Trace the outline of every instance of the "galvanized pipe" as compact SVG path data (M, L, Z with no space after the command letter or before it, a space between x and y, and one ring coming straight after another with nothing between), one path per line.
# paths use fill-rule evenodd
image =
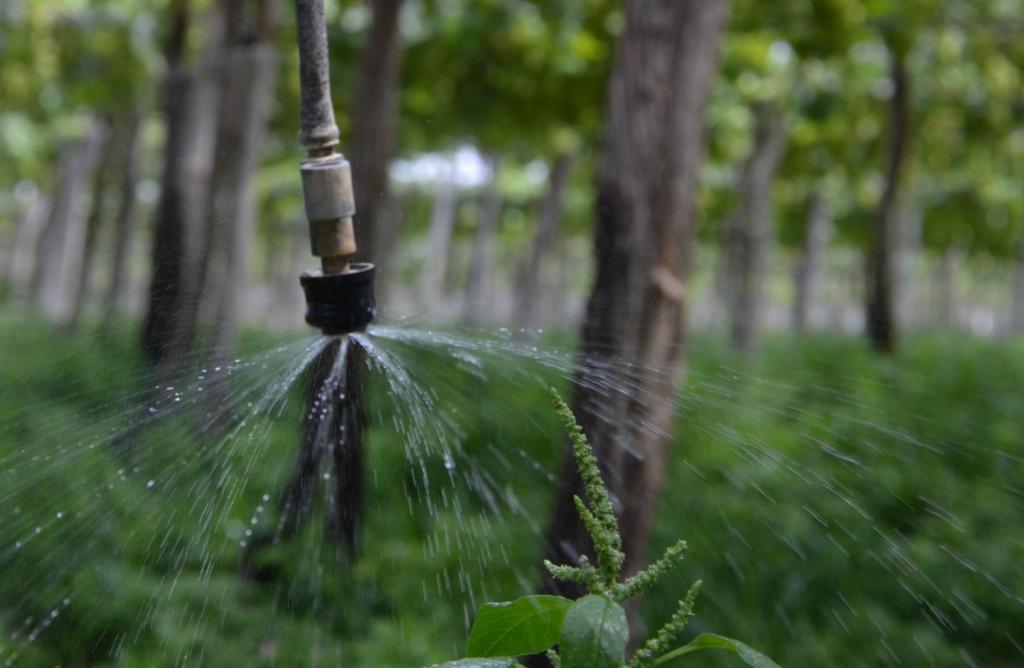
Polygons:
M304 273L300 279L307 301L306 322L328 335L345 334L364 329L376 316L376 308L373 292L374 266L366 263L349 264L349 259L357 250L353 222L355 207L350 164L335 148L339 142L339 131L335 121L331 98L327 38L323 0L296 0L296 15L300 64L300 143L309 155L300 165L305 211L308 222L312 254L321 259L321 271Z
M339 131L335 121L331 96L327 36L323 0L296 0L296 18L299 54L301 99L300 106L301 124L300 143L312 156L328 154L339 141Z
M335 121L331 97L327 37L323 0L296 0L296 16L300 62L300 143L308 153L308 158L300 163L306 215L308 220L312 254L320 258L324 275L343 273L349 270L348 257L355 253L356 245L352 218L355 213L350 164L334 148L339 142L339 131Z

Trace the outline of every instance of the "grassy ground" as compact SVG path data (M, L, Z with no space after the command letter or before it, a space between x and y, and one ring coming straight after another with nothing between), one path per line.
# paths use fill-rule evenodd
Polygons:
M471 616L480 602L528 593L538 571L539 542L559 460L560 434L547 406L546 384L565 384L562 374L522 368L520 360L486 364L397 344L387 347L444 410L424 417L447 424L418 449L401 430L415 417L390 405L385 382L375 387L362 558L350 564L339 558L324 534L321 510L298 539L262 552L258 560L270 576L256 583L237 575L245 529L274 527L274 502L295 457L302 400L295 391L271 415L255 417L230 441L219 440L234 424L204 427L194 411L178 411L134 436L139 440L128 460L108 435L138 421L151 390L129 330L64 339L22 316L0 316L0 597L0 662L17 652L23 665L102 665L115 653L123 665L300 666L417 666L459 655ZM713 630L745 640L789 666L1021 665L1023 644L1024 452L1019 421L1024 410L1024 348L947 336L912 339L896 360L878 359L854 339L773 339L759 364L744 363L712 340L695 341L668 486L660 510L655 549L682 535L691 545L684 568L643 604L650 622L662 621L693 578L706 581L692 630ZM257 398L301 346L268 356L277 341L247 340L239 359L262 361L226 385L250 387ZM220 398L241 416L252 399L238 389ZM726 658L710 657L692 665L729 665ZM440 441L447 438L454 457L444 458Z

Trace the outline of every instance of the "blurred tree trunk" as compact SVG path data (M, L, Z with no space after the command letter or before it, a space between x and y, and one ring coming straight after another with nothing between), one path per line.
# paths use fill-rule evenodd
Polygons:
M963 257L963 251L955 246L951 246L942 253L936 271L934 299L935 309L934 321L936 326L946 329L955 328L957 324L956 298L957 278Z
M547 259L552 255L559 235L559 227L564 208L565 197L575 157L569 153L561 153L556 156L551 165L547 192L541 204L534 236L529 250L520 267L517 285L514 323L522 329L531 330L537 328L540 318L540 300L542 291L546 285L544 274Z
M135 221L139 160L139 149L140 129L144 116L144 106L138 102L132 109L128 119L126 132L120 155L121 168L120 177L120 195L116 223L112 260L111 275L104 306L105 315L104 320L105 326L109 327L126 301L128 264Z
M620 36L609 89L604 164L599 171L595 235L596 276L583 323L581 356L574 384L572 406L601 461L613 496L617 499L629 574L644 564L656 507L668 468L677 396L685 367L684 349L686 277L691 265L695 234L696 197L705 150L705 114L729 4L726 0L632 0L626 3L624 30ZM573 462L567 457L548 535L546 556L556 563L576 564L581 553L592 550L571 499L582 490ZM545 589L573 594L577 588L547 580Z
M64 331L72 331L77 328L85 302L88 297L95 261L97 243L106 212L110 180L114 165L113 147L119 142L117 136L119 129L114 123L107 121L107 132L101 149L97 167L94 171L90 209L85 226L77 279L70 287L68 305L59 325Z
M1024 235L1018 240L1016 252L1017 254L1012 297L1013 301L1012 312L1011 332L1018 335L1024 333Z
M398 222L388 217L395 210L388 206L390 195L388 167L395 150L401 52L399 20L403 0L370 0L373 19L360 53L355 100L353 104L352 164L353 186L356 204L355 228L358 260L377 261L381 241ZM363 355L358 346L351 346L346 360L347 400L337 400L334 407L341 430L332 441L335 468L334 493L329 515L329 536L351 556L355 554L363 500L364 481L362 415Z
M895 267L895 243L897 239L897 219L900 209L899 201L907 153L910 116L909 79L903 52L890 47L890 76L892 91L889 102L888 151L884 188L877 212L867 261L866 330L873 347L881 352L892 353L896 348L894 279Z
M896 279L894 299L897 331L906 331L916 327L918 294L917 278L923 239L923 222L921 208L915 198L907 197L898 217L898 242L895 251L895 271Z
M226 0L227 39L220 65L219 85L220 89L215 155L206 216L205 252L201 266L198 295L200 300L211 299L214 307L213 333L210 350L213 357L231 356L237 336L239 319L249 282L248 267L257 215L253 179L260 160L277 72L277 52L273 42L277 27L277 17L273 0L262 0L257 9L243 0Z
M431 309L435 311L445 296L449 262L451 258L451 249L458 208L458 194L453 165L448 173L436 184L429 232L427 264L424 270L423 284L425 288L425 297Z
M298 535L314 513L317 491L324 476L325 456L330 455L334 466L333 482L326 515L327 535L342 557L353 559L358 551L359 525L364 503L363 446L365 415L361 400L362 388L357 385L364 376L365 354L359 346L335 337L327 343L311 364L306 383L306 404L308 408L303 419L303 437L293 472L278 501L281 519L274 533L258 534L248 541L240 569L243 575L252 579L265 579L268 574L259 571L255 563L258 552L275 542L289 540Z
M313 261L310 251L310 243L307 225L302 221L294 221L285 227L286 237L282 243L288 250L281 252L285 260L274 282L272 307L278 322L302 322L304 304L297 278Z
M804 242L795 273L795 296L793 316L793 328L799 332L808 331L817 325L815 315L821 311L822 290L824 283L827 254L832 234L832 222L827 201L821 190L816 190L811 197Z
M399 19L403 0L368 0L372 10L372 21L360 54L356 95L352 102L353 109L351 154L353 185L357 210L355 221L356 239L358 247L357 258L366 261L377 261L377 250L381 239L388 234L387 228L397 223L387 217L389 193L388 167L395 150L398 103L399 76L402 50L399 29Z
M773 238L772 187L785 147L786 139L785 129L779 110L762 103L754 108L755 120L753 151L745 164L740 186L741 196L740 209L732 222L726 250L729 257L727 265L734 288L732 294L730 335L733 346L746 355L755 355L759 347L762 327L764 292L768 276L768 261Z
M499 183L500 157L496 154L489 154L486 159L490 170L490 178L483 194L470 263L463 314L463 322L472 326L486 320L493 312L488 307L493 296L492 290L495 267L495 245L503 204Z
M147 312L143 330L142 349L151 363L173 369L191 349L194 329L193 317L197 298L195 287L198 264L200 223L212 159L212 133L217 90L210 69L213 56L222 37L218 12L210 12L209 33L198 71L190 71L184 59L184 51L190 20L187 0L177 0L171 10L171 31L165 51L167 73L164 85L164 107L166 138L160 198L156 209L152 247L152 272L147 301Z
M336 421L335 434L331 441L331 449L334 466L334 492L328 511L328 536L342 555L352 559L358 554L363 513L365 505L365 429L367 420L364 385L368 372L365 352L360 346L350 342L345 361L344 383L334 401L333 409Z
M24 285L30 278L33 272L33 262L35 258L35 249L46 217L50 207L49 198L45 193L37 191L26 207L15 227L10 243L10 252L5 270L5 280L11 291L17 298L21 298Z
M396 274L391 262L399 245L399 241L406 222L407 196L393 191L389 191L383 205L384 212L381 217L385 224L380 225L376 236L374 254L375 261L378 265L374 286L377 303L382 309L386 311L391 287Z
M80 146L71 150L61 160L59 175L46 222L38 240L30 287L31 298L48 316L61 323L69 306L71 289L78 276L85 237L83 219L89 181L110 131L105 120L95 119L86 138Z

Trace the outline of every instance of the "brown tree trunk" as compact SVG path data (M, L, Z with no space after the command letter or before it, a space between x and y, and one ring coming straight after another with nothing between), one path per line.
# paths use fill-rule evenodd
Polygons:
M363 448L365 414L361 399L364 390L360 385L365 377L365 353L353 342L335 338L326 345L310 366L307 385L306 413L303 423L303 437L292 475L278 501L281 517L275 532L256 536L247 543L241 566L242 575L254 579L264 579L266 574L259 572L255 564L257 553L274 542L290 540L300 533L313 515L320 482L324 478L325 457L330 456L333 464L333 485L326 484L331 489L326 515L327 535L341 556L352 560L358 552L359 526L364 501Z
M202 61L197 72L191 72L184 61L184 48L190 20L187 0L178 0L172 8L172 28L166 49L167 73L164 89L164 111L166 127L166 140L160 198L156 209L152 250L152 269L142 341L143 351L153 364L173 368L191 348L194 329L192 317L197 298L195 287L200 247L200 225L212 158L212 134L217 90L210 68L221 38L221 23L216 12L210 13L209 32Z
M124 307L126 299L128 264L135 221L139 158L139 138L144 112L141 104L136 104L130 114L121 153L120 194L116 223L110 280L104 306L106 327L112 323L120 309Z
M458 192L454 172L454 165L449 173L442 177L436 185L434 196L428 243L428 256L423 278L424 296L431 309L436 312L445 296L448 267L451 257L451 248L458 209Z
M1012 296L1012 312L1011 333L1017 335L1024 333L1024 237L1018 239L1016 263Z
M105 120L96 119L82 145L62 159L59 176L46 223L38 241L30 289L33 301L57 323L64 320L69 309L72 289L78 276L85 238L84 211L89 181L110 131Z
M767 105L759 105L755 110L754 142L751 155L745 165L741 185L741 208L733 219L727 246L730 280L735 288L732 294L730 336L733 346L746 355L754 355L759 348L763 313L764 287L768 277L768 258L773 237L772 186L785 146L785 129L779 112Z
M228 18L228 44L221 63L220 94L215 156L207 210L207 240L198 295L200 299L213 298L215 307L211 352L216 357L230 356L237 336L239 318L248 285L248 265L257 212L253 189L253 178L259 163L274 86L277 64L277 52L271 42L276 25L271 9L271 0L263 0L258 14L246 10L246 4L237 0L228 0L226 14Z
M889 103L888 153L884 188L876 217L867 263L866 331L874 349L891 354L896 347L894 303L895 239L901 187L908 146L908 135L910 118L909 81L904 54L891 50L890 74L892 93Z
M501 216L503 201L498 182L500 163L498 154L492 154L487 157L490 173L490 179L483 195L470 263L463 313L463 323L474 325L486 320L490 315L487 306L491 297L495 255L495 243Z
M964 253L958 248L954 246L945 250L940 258L936 273L934 298L935 310L934 322L936 326L945 329L955 328L957 324L956 296L957 288L957 278Z
M922 214L919 204L908 197L901 209L898 222L897 244L895 250L895 269L896 283L894 287L894 300L897 331L907 331L913 329L917 324L918 283L917 279L922 243L923 223Z
M820 324L817 314L821 312L821 303L826 257L832 233L832 225L827 200L819 189L812 195L808 214L804 245L799 258L795 274L795 295L793 315L793 328L799 332L805 332Z
M374 289L377 302L382 311L387 311L390 292L395 274L391 269L391 260L395 255L406 221L407 196L393 191L389 191L383 203L383 212L380 219L386 223L379 226L375 242L374 255L374 260L377 265L377 269Z
M705 149L705 113L729 5L726 0L632 0L626 3L625 26L619 40L609 92L604 164L599 173L595 238L596 274L582 329L582 348L571 404L603 465L613 495L618 501L628 574L644 564L658 498L664 486L672 438L675 402L684 371L685 287L693 250L697 191ZM548 530L547 555L555 563L573 563L591 547L570 499L581 487L574 466L567 457L555 511ZM574 588L548 581L546 589L574 593Z
M366 261L376 261L379 241L388 234L387 227L395 225L397 221L386 218L389 187L388 167L395 150L398 109L399 74L402 50L398 26L403 0L369 0L372 7L372 22L360 54L356 95L353 101L353 133L350 153L351 157L354 193L357 207L355 222L357 257Z
M50 206L48 197L45 193L37 191L26 207L15 228L10 244L10 253L5 269L5 280L12 294L19 299L23 298L23 289L33 273L33 262L35 258L35 249Z
M111 122L107 122L107 129L97 166L93 175L93 184L90 209L85 225L78 270L77 280L69 288L69 300L59 325L64 331L72 331L77 328L86 299L87 299L92 278L98 239L106 211L110 178L113 167L113 148L116 142L116 129Z
M561 153L553 160L550 170L548 190L540 206L535 232L529 251L520 268L518 280L514 321L517 327L528 330L536 329L540 318L540 298L546 283L544 273L547 258L551 256L557 241L564 203L574 160L574 156L568 153Z

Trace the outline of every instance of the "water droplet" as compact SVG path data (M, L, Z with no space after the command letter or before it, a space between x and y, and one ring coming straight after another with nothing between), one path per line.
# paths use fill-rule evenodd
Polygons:
M148 488L152 488L155 485L155 481L154 480L150 480L146 483L146 487Z

